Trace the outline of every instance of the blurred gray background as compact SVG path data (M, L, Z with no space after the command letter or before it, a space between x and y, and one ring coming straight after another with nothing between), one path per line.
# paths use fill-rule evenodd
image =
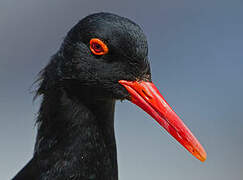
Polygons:
M49 57L57 51L66 33L78 20L91 13L103 11L112 12L130 18L142 26L149 42L149 54L151 61L153 80L166 99L189 127L205 148L208 154L208 159L203 164L191 155L159 126L154 120L137 107L129 102L117 102L116 113L116 133L118 149L119 176L121 180L141 180L156 179L175 180L179 179L194 180L238 180L243 178L243 130L242 110L243 89L243 1L239 0L182 0L138 1L124 0L120 1L110 0L98 0L94 1L82 0L44 0L40 1L26 0L0 0L0 180L7 180L14 176L28 161L32 156L36 132L34 124L40 101L32 102L31 86L35 79L38 72L48 63Z

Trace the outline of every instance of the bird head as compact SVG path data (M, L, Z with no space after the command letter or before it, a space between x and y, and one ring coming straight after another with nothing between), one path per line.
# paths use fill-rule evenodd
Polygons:
M149 114L163 127L182 145L192 154L203 162L206 158L206 153L201 145L191 132L176 114L165 100L152 82L151 77L150 67L148 59L148 47L146 37L140 27L135 23L129 19L108 13L98 13L87 16L76 24L68 33L60 49L47 66L42 73L42 83L38 93L43 94L49 89L53 88L64 87L73 93L82 96L88 93L99 99L127 99L137 105Z
M84 88L88 88L90 92L95 89L100 91L100 97L105 98L124 99L130 96L123 86L122 87L118 80L127 80L131 81L140 80L144 80L151 81L150 68L148 58L148 49L146 37L140 27L129 19L108 13L98 13L86 17L76 24L68 33L59 51L44 70L49 79L46 81L51 81L50 77L54 78L52 82L55 83L77 83Z

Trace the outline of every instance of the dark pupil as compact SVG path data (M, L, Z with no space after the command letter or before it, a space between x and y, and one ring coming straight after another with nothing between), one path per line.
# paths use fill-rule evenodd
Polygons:
M96 43L93 43L93 48L96 52L100 52L103 51L103 50L100 44Z

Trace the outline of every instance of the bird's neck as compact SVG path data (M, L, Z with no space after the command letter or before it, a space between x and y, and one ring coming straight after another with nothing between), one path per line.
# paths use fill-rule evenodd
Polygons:
M94 90L83 88L78 90L74 89L71 90L64 88L60 90L54 90L51 92L44 95L42 104L40 110L38 121L39 125L37 139L35 149L35 154L41 156L46 157L43 154L55 153L56 150L60 154L57 159L54 157L54 162L59 160L62 155L69 153L71 157L69 158L77 158L81 159L85 156L88 160L80 161L76 168L86 166L94 169L94 172L89 172L105 178L105 173L108 176L112 176L114 180L117 179L117 162L116 147L114 131L114 118L115 100L109 99L101 99L95 96ZM86 175L90 173L85 172Z

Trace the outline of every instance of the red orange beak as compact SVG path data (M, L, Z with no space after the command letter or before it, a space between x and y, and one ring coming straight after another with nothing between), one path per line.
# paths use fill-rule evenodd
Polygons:
M203 162L206 160L207 154L202 146L196 138L186 126L165 100L156 87L152 82L138 81L132 81L120 80L119 83L125 87L131 96L131 102L137 105L150 115L163 127L183 146L193 155L201 161Z

